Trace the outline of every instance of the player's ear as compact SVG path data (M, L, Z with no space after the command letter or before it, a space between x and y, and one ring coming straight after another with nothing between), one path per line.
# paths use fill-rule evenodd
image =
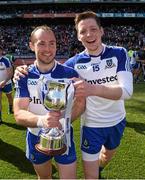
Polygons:
M34 43L30 42L29 41L29 46L32 51L34 51Z
M79 33L77 33L77 37L80 42L81 42L81 39Z

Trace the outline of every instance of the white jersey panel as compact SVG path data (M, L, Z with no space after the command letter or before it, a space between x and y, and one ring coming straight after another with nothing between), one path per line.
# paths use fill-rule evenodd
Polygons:
M109 127L114 125L118 123L125 117L125 113L124 104L123 100L119 100L115 102L107 99L93 96L87 98L86 109L85 113L82 116L82 124L89 127Z

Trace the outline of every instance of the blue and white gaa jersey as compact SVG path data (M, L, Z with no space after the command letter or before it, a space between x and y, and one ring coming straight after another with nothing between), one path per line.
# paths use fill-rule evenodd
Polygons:
M118 72L122 71L126 71L130 72L129 57L128 59L127 53L125 49L121 47L117 47L107 46L104 45L104 49L101 54L97 56L93 56L88 54L84 51L76 55L68 60L65 64L68 66L72 67L77 71L81 78L85 79L88 83L92 84L109 86L118 84L118 77L117 79ZM125 114L124 101L122 100L112 100L95 96L89 96L88 98L87 96L86 110L84 114L82 116L82 124L83 124L90 127L108 127L113 126L117 124L122 120L124 119L126 112Z
M40 76L46 77L48 80L52 80L58 82L66 82L70 81L70 78L77 77L79 77L78 76L77 72L73 69L55 62L55 64L54 68L50 71L45 73L41 73L35 65L30 65L28 69L28 75L24 77L21 77L19 81L18 80L15 86L16 86L16 91L15 98L21 98L26 97L30 98L29 111L39 115L44 115L49 111L45 109L45 108L41 103L39 92L39 80ZM40 128L28 128L30 132L36 135L38 135Z
M0 58L0 82L5 81L3 80L7 79L8 75L7 72L7 68L13 67L12 66L9 60L9 59L4 56L3 56L1 57ZM8 84L12 82L10 79L6 84Z

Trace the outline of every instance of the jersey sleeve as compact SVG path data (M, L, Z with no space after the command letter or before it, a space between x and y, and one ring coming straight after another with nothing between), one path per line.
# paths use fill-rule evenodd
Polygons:
M72 67L74 69L76 58L76 56L73 57L68 59L64 64L69 67Z
M68 73L71 75L71 78L75 77L78 78L79 76L78 72L73 68L69 68L72 70ZM69 76L69 78L70 78L70 77Z
M130 64L129 60L130 62L128 55L128 54L125 48L121 48L121 50L120 48L117 54L118 62L117 72L122 71L127 71L131 72L130 68Z
M20 80L17 81L15 85L15 98L19 98L30 97L29 90L28 89L27 82L28 78L26 77L21 77Z

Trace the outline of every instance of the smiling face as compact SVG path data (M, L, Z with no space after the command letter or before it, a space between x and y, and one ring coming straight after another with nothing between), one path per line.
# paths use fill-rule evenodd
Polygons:
M41 29L37 29L31 36L31 40L30 45L31 50L35 52L37 62L42 65L46 66L47 65L54 64L54 60L56 53L56 39L54 34L51 29L47 29L39 28Z
M77 27L77 33L78 39L81 43L82 41L83 46L85 47L89 54L95 55L99 54L102 50L103 46L102 48L102 37L104 33L103 28L99 25L97 23L96 19L92 17L88 17L88 18L83 19L78 22Z

